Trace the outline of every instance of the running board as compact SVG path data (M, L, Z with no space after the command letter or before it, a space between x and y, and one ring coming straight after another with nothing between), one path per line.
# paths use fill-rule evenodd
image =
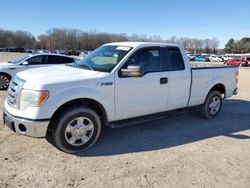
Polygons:
M143 116L123 120L115 121L108 123L107 126L113 128L120 128L133 125L139 124L146 123L159 120L175 117L181 115L185 113L187 111L184 109L179 109L177 110L169 111L155 114Z

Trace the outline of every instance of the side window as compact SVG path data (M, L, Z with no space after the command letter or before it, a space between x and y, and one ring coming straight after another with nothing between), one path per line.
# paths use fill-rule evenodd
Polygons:
M43 64L44 61L43 60L45 56L43 56L39 55L41 56L36 56L31 58L27 60L26 60L29 64L30 65L38 65Z
M75 62L73 58L66 57L62 57L62 62L63 64Z
M140 65L144 72L144 74L151 72L158 72L163 71L163 68L161 62L160 51L157 49L148 49L150 50L146 50L140 51L134 54L126 64L124 68L125 68L130 65Z
M61 64L61 56L48 55L46 64Z
M173 71L184 70L185 68L183 59L181 54L179 50L179 48L166 48L166 67L167 71Z

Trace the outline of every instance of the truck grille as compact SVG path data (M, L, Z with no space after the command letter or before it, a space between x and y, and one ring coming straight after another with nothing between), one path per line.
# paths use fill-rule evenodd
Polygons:
M18 106L19 99L20 95L20 92L25 82L21 79L15 76L11 81L8 89L8 100L7 98L8 104L12 107L17 108Z

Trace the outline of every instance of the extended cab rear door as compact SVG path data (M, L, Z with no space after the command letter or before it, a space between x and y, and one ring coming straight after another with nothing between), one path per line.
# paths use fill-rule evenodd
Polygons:
M164 50L164 67L167 72L168 78L168 97L166 105L167 105L167 110L171 110L186 107L187 104L189 99L191 80L191 72L190 68L189 63L185 58L184 60L185 53L184 49L180 49L179 47L165 47Z
M123 65L116 76L115 85L115 114L116 120L118 120L140 116L159 112L166 111L166 107L168 91L168 73L164 69L164 57L163 52L161 47L149 47L145 48L142 48L134 52L129 58ZM144 74L140 77L124 77L120 74L122 69L126 69L130 65L140 65L144 70Z

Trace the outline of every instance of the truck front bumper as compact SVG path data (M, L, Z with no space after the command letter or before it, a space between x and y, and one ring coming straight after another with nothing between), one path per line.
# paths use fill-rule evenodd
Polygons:
M8 126L11 130L19 134L26 135L26 136L42 138L46 136L47 131L49 124L49 120L31 120L13 116L4 109L3 112L3 118L4 124Z

